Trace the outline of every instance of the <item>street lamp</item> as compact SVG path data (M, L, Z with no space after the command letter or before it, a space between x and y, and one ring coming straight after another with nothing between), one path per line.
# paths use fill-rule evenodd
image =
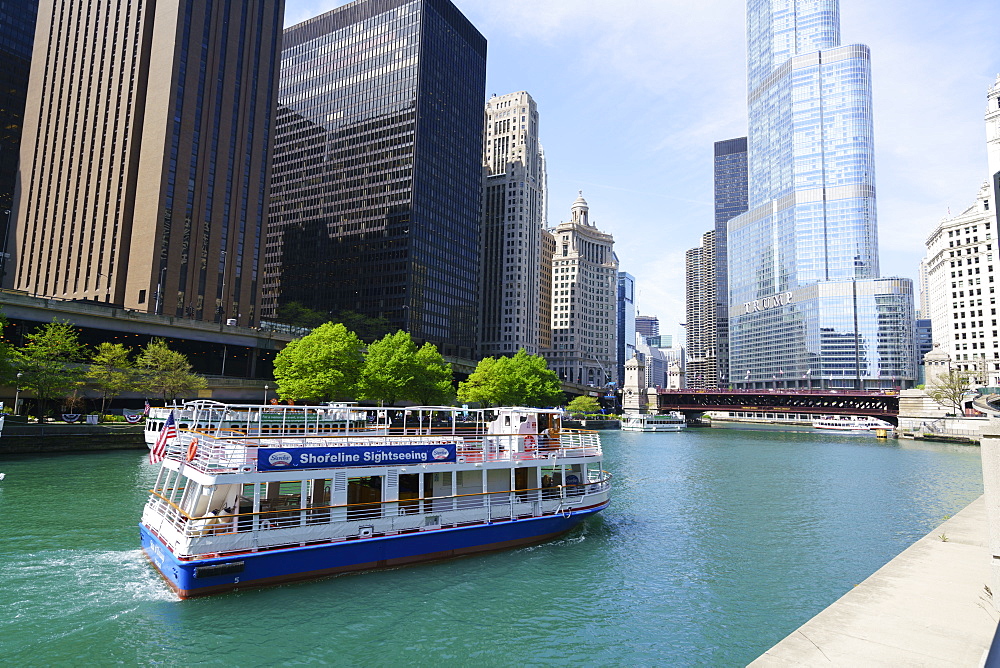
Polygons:
M264 389L264 402L262 402L266 405L268 400L267 395L268 395L269 385L265 384Z
M19 399L20 385L20 381L23 375L20 371L16 375L17 380L16 385L15 402L13 415L19 415Z

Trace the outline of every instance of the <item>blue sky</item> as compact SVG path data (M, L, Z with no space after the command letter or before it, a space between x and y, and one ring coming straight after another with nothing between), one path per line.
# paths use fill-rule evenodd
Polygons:
M551 225L567 219L578 190L583 190L596 226L614 235L621 268L637 277L640 313L660 317L661 333L676 334L684 316L684 255L713 225L712 159L714 141L746 134L744 1L731 0L453 0L488 40L487 95L526 90L536 99L548 165ZM910 0L841 0L842 43L866 43L872 51L881 274L915 278L926 237L943 217L969 207L986 175L985 128L986 90L1000 72L1000 3L995 0ZM339 0L286 0L286 27L347 3Z

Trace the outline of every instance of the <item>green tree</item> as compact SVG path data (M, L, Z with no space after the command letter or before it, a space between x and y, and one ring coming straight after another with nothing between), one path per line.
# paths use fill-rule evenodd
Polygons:
M329 313L311 309L298 302L290 302L279 307L275 317L277 321L296 326L311 329L315 328L330 320Z
M433 344L426 343L418 350L409 333L400 330L372 343L368 348L357 386L358 398L376 400L383 404L394 405L398 399L407 399L422 405L439 405L452 402L454 395L451 367L445 361Z
M27 336L27 343L22 347L12 351L13 366L22 374L19 383L20 387L33 392L36 397L39 423L43 421L48 403L53 399L63 396L82 383L87 370L76 363L84 357L85 346L79 342L76 328L68 322L55 319L50 323L39 327Z
M192 372L190 364L184 354L170 349L163 339L156 338L151 341L141 351L136 361L136 366L139 376L137 387L152 394L160 395L165 403L169 400L174 400L181 395L192 395L208 386L204 377Z
M561 403L565 399L556 373L548 369L543 358L528 353L522 348L514 357L484 358L467 380L459 384L458 399L463 402L477 402L484 406L549 406Z
M375 317L364 315L351 310L343 310L336 314L332 321L341 323L350 331L355 332L361 341L373 342L389 333L390 326L388 320L381 316Z
M582 415L599 413L601 409L599 402L595 398L588 396L577 396L569 402L566 408L572 415Z
M962 400L970 391L969 382L971 377L969 373L963 372L953 369L939 374L928 383L927 394L940 404L951 406L956 414L962 414Z
M277 354L274 364L274 376L278 386L278 395L283 399L316 401L352 398L363 362L362 350L363 345L359 338L342 324L326 323L313 330L310 334L290 342Z
M416 361L419 372L407 392L407 397L421 405L449 405L453 403L456 395L453 383L453 372L450 364L446 362L436 347L429 343L425 343L416 353Z
M138 377L135 366L130 358L130 350L121 343L102 342L97 346L89 367L88 380L102 395L101 414L103 418L108 401L123 393L137 388Z
M393 334L389 334L369 345L364 359L356 389L358 398L379 401L381 406L387 404L391 406L400 398L407 398L407 390L412 386L420 372L416 359L417 349L409 333L400 330Z

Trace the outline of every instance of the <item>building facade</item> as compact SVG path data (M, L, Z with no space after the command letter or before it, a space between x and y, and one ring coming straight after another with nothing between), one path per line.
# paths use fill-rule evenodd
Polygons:
M552 348L552 313L553 269L552 264L556 247L555 238L551 232L543 228L540 232L541 247L540 254L540 275L538 305L539 339L538 343L539 349Z
M839 1L823 0L780 9L770 0L748 0L748 211L728 221L727 230L730 383L741 388L888 388L912 383L915 376L913 289L910 279L879 279L872 132L870 54L866 45L840 45Z
M0 77L0 232L4 241L0 261L0 285L8 267L9 234L13 226L15 213L13 209L14 192L17 176L21 138L38 7L38 0L15 0L0 3L0 58L4 64Z
M698 389L715 388L719 385L717 350L718 342L717 311L716 238L714 230L704 234L701 245L686 252L685 280L686 330L686 343L688 370L687 381L689 387Z
M748 186L747 173L748 159L747 136L714 142L714 198L715 232L714 240L715 256L715 300L716 304L715 325L715 349L718 382L724 383L728 377L729 340L728 329L728 263L727 240L729 220L747 211L748 205Z
M34 53L46 55L32 60L21 153L17 199L16 269L10 277L15 288L43 296L101 301L146 312L251 325L259 319L259 297L283 5L283 0L253 0L228 4L192 0L113 0L97 5L69 0L43 0L39 6Z
M659 335L659 324L658 317L646 315L636 315L635 322L636 332L646 337L657 336Z
M483 196L480 318L481 336L480 351L484 356L513 355L521 348L532 354L538 354L540 334L539 312L542 233L544 226L543 206L545 201L541 151L538 139L538 115L536 104L529 94L523 91L489 99L486 105L483 141Z
M627 272L618 272L617 300L617 382L619 387L623 386L625 375L625 363L635 356L636 328L635 299L635 278Z
M981 385L1000 386L1000 341L997 311L997 265L996 202L992 185L987 180L981 187L974 202L959 215L943 219L926 240L927 252L925 262L927 267L929 303L933 342L939 354L948 356L952 369L973 375Z
M589 208L581 193L571 207L571 220L559 224L552 231L557 246L552 263L553 288L552 307L552 347L541 352L550 368L563 380L580 384L603 386L613 381L617 359L616 328L617 259L613 250L614 240L612 235L601 231L590 221Z
M405 329L417 340L435 343L443 353L472 358L477 345L480 256L480 204L486 40L449 0L358 0L284 30L266 266L266 314L272 318L282 306L297 304L335 316L348 310L373 318L385 318L388 330Z

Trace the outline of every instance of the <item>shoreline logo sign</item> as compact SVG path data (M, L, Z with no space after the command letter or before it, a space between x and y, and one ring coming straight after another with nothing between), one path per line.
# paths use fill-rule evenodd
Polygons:
M452 453L446 448L442 447L438 447L433 450L431 454L434 459L439 461L448 459Z
M271 466L278 467L284 467L290 465L293 460L292 455L283 451L278 451L270 454L267 461Z

